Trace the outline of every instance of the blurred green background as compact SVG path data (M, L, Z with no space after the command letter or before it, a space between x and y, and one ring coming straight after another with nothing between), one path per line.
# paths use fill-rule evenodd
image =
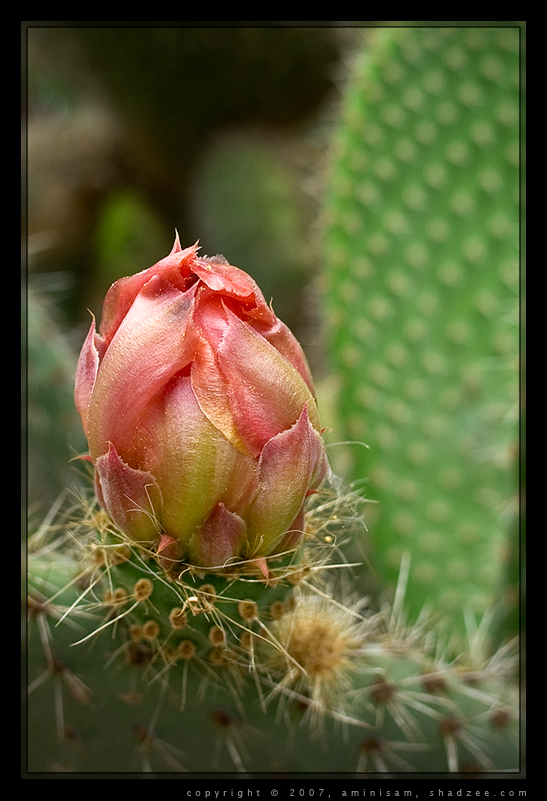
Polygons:
M304 28L290 23L238 23L236 28L184 22L125 23L29 23L26 30L27 116L28 308L29 362L28 381L29 501L43 512L66 484L75 482L80 466L67 460L86 449L71 399L75 359L90 323L89 309L100 319L102 300L112 281L147 268L170 251L177 228L183 248L199 239L203 256L220 253L253 276L276 311L302 341L315 372L321 368L317 310L312 288L319 258L317 228L325 155L340 93L336 85L346 56L362 37L362 30L328 22Z

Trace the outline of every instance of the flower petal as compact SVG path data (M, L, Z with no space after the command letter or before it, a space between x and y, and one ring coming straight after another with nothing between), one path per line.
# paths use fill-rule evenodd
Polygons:
M177 538L185 545L196 527L208 516L218 501L222 501L227 507L243 515L252 501L258 485L255 460L250 456L242 454L211 423L202 412L193 393L189 376L181 375L172 380L164 396L150 407L149 416L144 422L152 443L146 468L155 476L162 489L164 504L162 523L165 532Z
M100 365L93 390L89 411L90 451L94 459L104 454L108 440L114 443L124 459L135 467L141 467L139 460L140 449L137 440L138 427L152 398L162 391L171 377L188 365L192 358L196 347L196 338L189 323L193 306L194 288L183 293L156 275L143 287L116 333Z
M243 519L226 508L223 503L217 503L212 511L205 521L195 532L190 542L190 558L193 563L206 567L220 567L224 565L231 559L238 556L245 540L246 530L246 525Z
M290 429L275 436L265 445L259 460L259 489L247 517L249 529L249 537L253 543L251 553L268 554L279 548L286 534L294 524L302 527L301 509L308 491L322 474L322 466L326 460L323 443L319 435L309 421L307 408L304 408L296 424Z
M276 545L274 550L278 553L283 553L291 550L297 547L303 537L305 522L305 515L304 504L303 504L296 517L290 525L280 541Z
M309 366L305 355L299 343L288 327L279 319L275 317L275 324L265 331L259 331L270 344L296 368L306 383L313 396L315 392ZM258 330L256 325L252 326Z
M129 311L137 296L145 285L155 276L159 276L184 292L187 288L187 279L192 274L198 248L197 244L182 251L177 235L171 253L151 267L132 276L121 278L112 285L106 295L104 302L100 329L105 341L105 348L110 343L118 328Z
M297 420L304 405L308 404L310 418L314 426L319 430L319 420L314 398L298 370L249 325L240 320L230 309L224 307L225 325L220 335L219 310L211 305L208 309L199 309L197 317L201 320L203 338L192 366L192 385L198 401L205 415L237 446L238 440L243 442L247 450L256 457L268 441L282 431L289 429ZM207 327L207 322L214 319L214 324Z
M127 536L139 541L150 542L156 538L160 530L158 517L161 513L161 493L154 477L150 473L131 468L120 458L113 444L109 443L108 452L96 460L96 476L100 485L99 498L114 521Z
M162 534L157 547L156 559L158 563L166 572L170 572L174 568L182 557L182 548L180 542L174 538L166 534Z
M267 304L261 291L255 281L246 273L242 270L229 264L221 255L210 259L196 259L193 268L195 273L214 296L238 301L238 311L244 319L257 322L257 324L267 328L275 327L277 319L273 311Z
M99 366L99 354L95 345L95 318L93 318L90 329L82 348L77 365L75 379L75 390L74 397L76 407L81 417L85 435L88 436L89 426L89 409L93 390Z

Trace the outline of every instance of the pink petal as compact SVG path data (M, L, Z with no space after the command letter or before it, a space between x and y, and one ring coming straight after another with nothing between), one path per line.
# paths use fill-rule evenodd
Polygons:
M218 503L203 524L197 529L190 542L190 558L193 563L206 567L220 567L224 565L231 559L238 556L245 541L246 525L243 519L227 509L222 503Z
M218 502L223 502L226 507L243 516L251 502L257 489L256 464L252 457L237 450L205 416L198 405L188 376L180 375L171 382L163 395L151 404L143 424L153 445L149 451L146 467L155 477L161 487L164 501L162 523L165 532L175 537L185 545L196 527L204 521Z
M268 566L267 561L264 557L259 557L248 562L255 565L266 580L269 578L269 570Z
M156 556L159 565L168 573L182 558L182 547L179 541L168 535L162 533L158 546Z
M313 396L298 370L249 325L243 322L228 308L224 307L225 323L224 331L220 334L221 326L218 308L211 306L204 310L200 308L195 318L201 321L202 340L192 367L192 385L198 401L205 415L234 443L242 441L249 452L258 457L266 442L280 432L290 428L298 419L305 404L309 405L309 414L313 424L319 430L319 420ZM207 324L210 319L211 325L208 330Z
M94 343L95 339L95 319L93 318L90 329L82 348L77 365L75 379L75 405L81 417L84 430L87 438L88 435L89 419L89 409L93 390L99 366L99 355Z
M197 244L184 250L181 249L177 234L171 253L151 267L132 276L121 278L112 285L106 295L103 307L103 313L100 328L106 344L109 344L142 288L155 276L159 276L168 281L181 291L185 291L187 287L187 279L192 274L198 248Z
M238 268L214 259L196 259L194 271L207 287L215 292L241 299L247 299L253 296L256 292L261 293L256 284L250 276Z
M218 261L214 259L196 259L193 268L195 273L207 287L216 294L239 301L239 310L242 316L247 316L253 319L260 320L269 325L274 324L276 319L274 313L267 304L261 291L255 281L244 271L223 261L222 257L218 257Z
M304 532L305 520L304 505L302 505L296 517L290 525L284 535L275 548L275 553L284 553L297 547L303 536Z
M315 396L315 392L309 366L303 350L299 343L290 330L282 321L276 318L276 324L263 333L259 331L275 349L289 361L298 371L306 383L311 393Z
M250 537L254 544L254 552L268 554L278 550L286 533L295 525L302 527L303 522L300 515L307 492L317 481L322 474L326 460L323 442L310 422L306 407L297 422L292 428L277 435L264 446L259 462L259 489L247 517Z
M217 350L203 338L199 343L196 358L192 365L191 374L192 388L203 414L217 430L221 432L228 441L243 454L252 454L251 449L247 445L237 427L231 407L227 380L220 367Z
M120 458L113 444L109 443L108 452L96 460L96 475L98 486L98 497L114 521L125 534L135 540L149 542L155 539L159 532L158 516L161 515L161 494L155 479L150 473L131 468Z
M141 466L138 461L142 448L138 441L138 427L152 398L164 389L171 377L188 365L192 359L196 348L196 339L190 324L195 289L182 293L166 281L156 276L143 287L117 331L100 365L93 390L89 411L90 452L94 459L106 452L106 443L110 441L115 443L119 453L134 466Z

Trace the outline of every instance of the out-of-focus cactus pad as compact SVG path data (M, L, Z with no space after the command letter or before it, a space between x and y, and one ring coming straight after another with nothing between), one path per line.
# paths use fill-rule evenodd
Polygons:
M330 342L339 383L340 440L364 441L370 449L355 446L347 450L354 479L368 478L367 495L379 501L371 531L375 548L374 563L384 577L394 578L404 551L412 553L411 581L407 598L415 612L430 600L443 612L468 607L481 613L499 598L517 510L519 319L519 130L520 28L448 28L394 28L370 33L371 41L357 59L347 87L326 202L326 295L330 316Z

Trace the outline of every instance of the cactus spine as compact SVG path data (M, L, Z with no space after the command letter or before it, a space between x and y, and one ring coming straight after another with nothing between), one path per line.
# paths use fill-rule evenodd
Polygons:
M370 772L518 769L518 720L512 676L516 657L514 643L489 657L484 630L472 631L467 650L456 655L443 635L425 620L407 627L404 615L404 570L397 602L379 608L352 592L351 568L344 559L343 538L357 522L354 505L343 515L346 502L333 492L316 499L308 518L308 535L300 552L287 555L267 583L257 572L170 575L152 555L129 543L103 514L90 506L79 520L60 520L58 534L39 532L30 541L29 646L29 767L31 771L248 772L305 772L328 771Z

